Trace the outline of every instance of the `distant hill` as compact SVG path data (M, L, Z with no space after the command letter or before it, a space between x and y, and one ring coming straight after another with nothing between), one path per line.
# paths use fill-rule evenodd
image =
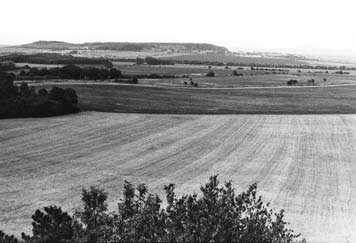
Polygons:
M104 50L127 51L162 51L175 53L178 52L190 52L213 53L229 53L229 51L226 47L218 46L212 44L202 43L172 43L150 42L141 43L127 42L92 42L77 44L59 41L38 41L31 43L18 46L24 48L38 49L61 50Z

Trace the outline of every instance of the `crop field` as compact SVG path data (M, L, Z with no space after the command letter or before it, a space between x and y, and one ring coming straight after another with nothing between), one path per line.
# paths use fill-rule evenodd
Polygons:
M34 210L50 204L60 205L66 210L72 211L80 205L80 193L82 188L95 185L105 189L109 194L110 208L114 210L121 195L124 179L136 183L147 183L153 191L163 195L163 184L176 183L178 194L199 192L199 186L207 180L210 175L219 173L220 181L231 180L238 191L246 190L249 185L257 181L260 195L276 210L285 208L287 221L310 242L352 242L356 240L356 176L356 165L354 161L356 154L356 115L161 115L89 112L79 114L52 118L34 119L14 119L0 120L0 166L0 228L18 235L20 231L29 231L31 216Z
M88 83L84 84L72 83L59 83L38 84L37 88L42 87L50 88L54 86L74 88L79 96L81 109L91 111L142 113L175 114L356 114L356 85L350 85L330 87L295 87L269 88L265 87L247 88L206 89L178 87L158 87L114 84L110 83Z
M267 68L260 70L252 70L248 67L218 66L212 66L209 69L207 65L184 65L180 64L174 65L137 65L130 63L116 62L114 64L115 68L120 70L123 74L130 75L137 75L148 74L188 76L201 87L237 87L276 86L286 86L288 80L293 79L298 80L298 86L304 86L309 85L308 80L314 79L314 85L318 86L340 84L352 84L356 83L356 71L348 71L350 74L335 74L335 71L315 70L307 69L283 68L279 69ZM182 86L186 80L189 84L189 78L168 78L170 79L148 80L141 80L139 83L157 85L165 85ZM215 72L215 77L205 77L209 70ZM233 71L244 76L232 76Z
M187 54L185 55L176 56L170 57L163 57L161 58L167 60L190 61L199 61L222 62L228 62L243 63L248 64L253 63L258 65L267 64L279 65L280 64L289 64L293 65L306 64L305 60L302 60L298 58L292 57L294 58L288 57L283 58L279 57L271 57L273 56L263 58L259 57L245 56L225 55L221 54Z
M294 79L298 81L298 86L323 86L328 85L351 84L356 84L356 76L326 75L316 75L308 74L297 76L290 74L271 74L261 75L257 74L240 76L221 76L211 77L207 78L203 73L200 75L191 75L192 81L198 84L198 87L209 88L223 88L246 87L266 87L287 86L287 80ZM190 83L189 78L173 78L169 79L150 79L140 80L140 84L162 85L177 86L184 86L184 82ZM307 80L314 79L314 84L309 84ZM326 77L326 81L322 80Z

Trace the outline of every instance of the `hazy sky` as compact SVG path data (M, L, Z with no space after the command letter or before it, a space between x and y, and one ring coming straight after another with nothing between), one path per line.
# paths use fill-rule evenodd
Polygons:
M58 40L78 43L94 41L127 41L144 42L149 41L172 42L205 42L232 47L237 47L247 49L318 52L324 52L328 54L356 55L356 0L326 0L322 1L310 0L248 0L244 1L234 0L129 0L125 1L115 0L1 0L0 29L0 44L19 44L42 40Z

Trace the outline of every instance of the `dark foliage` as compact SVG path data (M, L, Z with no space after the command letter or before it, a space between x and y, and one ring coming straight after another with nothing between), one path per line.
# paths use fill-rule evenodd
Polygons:
M30 68L27 72L21 72L19 79L25 80L32 79L39 77L43 77L47 79L73 79L77 80L82 79L88 79L92 80L103 79L110 79L121 78L122 76L120 71L114 68L109 69L105 68L101 68L91 67L81 68L77 66L73 65L67 65L61 68L58 67L47 69Z
M169 60L158 59L156 58L150 57L146 57L145 60L146 64L151 65L174 65L174 62Z
M79 64L84 64L103 65L107 64L109 61L105 59L101 58L93 58L79 57L75 57L71 55L65 55L54 53L37 53L35 54L13 54L2 56L0 58L0 62L3 61L11 61L17 63L22 63L45 64L58 64L62 65Z
M289 79L291 80L287 81L287 85L291 86L292 85L297 85L298 83L298 81L293 79Z
M212 71L209 71L206 75L206 77L215 77L215 73L211 70Z
M145 63L145 60L142 58L136 58L136 63L137 65L141 65Z
M14 62L10 61L4 61L0 62L0 71L7 71L16 70L17 68Z
M55 206L45 208L44 212L37 210L33 216L33 236L22 234L23 241L33 243L62 242L80 242L84 243L97 242L223 242L260 243L289 243L298 242L299 236L289 229L284 219L284 210L274 214L257 194L257 188L256 184L251 185L247 191L240 194L236 194L231 182L226 182L221 187L216 176L212 176L207 184L201 186L201 196L194 194L177 197L174 191L175 187L172 183L164 187L167 201L164 208L160 198L156 195L150 194L147 187L143 184L135 186L125 180L123 198L118 205L118 212L107 213L107 194L102 190L92 187L88 190L83 189L82 194L83 207L75 213L73 218Z
M243 76L243 73L239 73L235 70L233 70L232 75L235 76Z
M349 74L351 73L347 72L340 70L341 71L336 71L335 74Z
M49 92L43 88L36 93L35 87L30 86L26 83L22 83L19 88L13 83L14 77L8 74L0 73L0 118L25 117L41 117L52 116L77 112L78 97L75 91L71 88L65 89L55 87Z
M4 232L0 230L0 243L18 243L18 240L12 235L8 235L4 233Z
M54 243L52 242L63 243L71 242L74 235L74 229L72 219L67 212L62 212L61 208L54 206L45 207L43 212L37 209L35 213L32 217L33 220L32 225L32 232L33 236L29 236L22 232L22 238L25 242L34 243Z

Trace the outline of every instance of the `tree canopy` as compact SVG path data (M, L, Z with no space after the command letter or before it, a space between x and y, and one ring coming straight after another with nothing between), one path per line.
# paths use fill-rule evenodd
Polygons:
M32 235L22 234L22 239L26 242L32 243L71 242L215 242L268 243L283 243L304 242L298 240L300 235L293 232L284 220L284 210L275 213L269 208L269 204L265 204L260 196L257 196L257 185L253 184L244 192L237 195L230 180L220 185L217 176L212 176L207 183L200 188L201 196L197 194L185 195L178 197L175 193L175 184L165 185L166 201L164 205L158 195L149 193L148 187L144 184L134 185L126 181L124 185L123 197L118 204L118 211L109 213L107 201L108 194L101 189L94 187L82 190L82 207L71 216L59 207L55 206L44 207L43 211L37 210L32 217ZM17 239L0 231L0 243L7 242L13 243ZM9 239L14 241L3 241Z

